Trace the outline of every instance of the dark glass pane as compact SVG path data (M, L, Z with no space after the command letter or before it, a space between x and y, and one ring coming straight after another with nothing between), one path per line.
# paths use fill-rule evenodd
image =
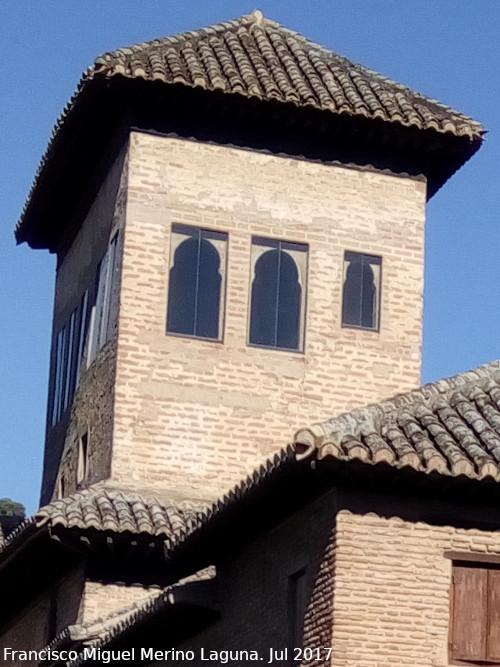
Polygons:
M279 266L279 250L269 250L260 256L255 265L255 276L252 286L250 334L250 343L276 347L277 310Z
M375 302L376 290L374 282L374 275L371 266L365 261L363 262L362 285L361 308L361 326L369 328L375 328Z
M282 348L299 349L300 324L301 296L302 289L299 282L298 270L295 262L291 256L285 252L281 252L280 260L279 285L278 313L277 322L277 337L276 346Z
M219 271L220 267L220 259L218 251L208 240L204 239L200 237L187 239L180 244L174 255L174 264L170 272L170 282L167 321L167 330L171 332L217 339L219 335L219 313L222 278Z
M360 307L361 295L362 269L361 258L356 258L351 261L347 269L343 292L343 311L342 318L343 324L358 326L360 325Z
M174 264L170 272L169 301L167 319L167 330L170 332L194 335L195 331L195 314L196 308L197 274L199 243L198 239L191 238L182 242L175 251Z
M250 342L254 344L291 349L299 349L301 298L301 287L298 280L298 270L295 262L289 254L277 249L266 251L255 263L255 276L252 287L252 298L250 332Z
M376 324L375 321L375 304L376 290L373 271L369 263L365 259L363 255L353 255L350 256L350 263L347 269L343 292L343 306L342 321L344 325L360 326L368 328L374 328Z
M199 268L199 278L195 333L197 336L217 339L219 336L219 310L222 278L220 272L220 258L217 249L207 240L201 239L200 247Z

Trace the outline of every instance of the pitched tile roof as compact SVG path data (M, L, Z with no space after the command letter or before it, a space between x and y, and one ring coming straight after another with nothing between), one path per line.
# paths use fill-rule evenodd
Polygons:
M480 139L484 131L481 124L468 117L345 58L264 17L260 11L254 11L251 15L203 29L164 38L107 53L97 59L87 74L87 79L120 76L194 87L310 107L334 113L377 119L420 129L433 129L439 132Z
M211 533L219 542L221 525L213 525L224 515L232 521L242 522L236 507L252 496L256 497L267 487L272 486L279 476L291 469L311 472L310 462L333 459L347 462L355 460L374 465L384 463L397 468L409 467L422 473L434 473L448 477L464 476L476 480L487 478L500 482L500 360L450 378L433 383L385 401L346 413L327 421L299 430L295 437L295 444L279 451L232 490L203 513L199 513L192 521L167 541L167 555L175 560L178 547L190 544L203 531ZM62 633L75 641L84 639L87 646L102 647L126 632L135 624L173 604L173 586L137 607L123 610L117 623L105 623L89 632L89 628L77 626ZM83 656L79 654L72 667L85 663Z
M305 429L301 429L295 436L296 441L313 446L318 459L329 457L346 461L356 459L373 464L384 462L398 468L407 466L426 473L434 471L447 476L464 475L472 479L492 478L500 482L500 362L496 361L448 379L426 385L417 390L397 396L393 399L359 409Z
M105 616L94 619L86 623L78 623L66 626L44 649L48 651L54 651L68 647L71 643L71 648L75 653L85 647L89 648L100 647L126 630L145 616L173 604L173 592L175 585L160 591L144 600L136 601ZM81 654L72 661L68 661L67 665L74 666L86 662Z
M237 508L243 502L267 492L277 482L279 475L295 474L298 470L309 471L311 462L315 461L317 466L329 461L358 462L373 465L373 474L377 473L377 464L385 464L398 469L407 468L426 474L433 473L450 479L458 476L475 480L489 479L500 482L500 361L495 361L470 371L433 383L385 401L354 410L324 422L300 429L295 435L294 444L278 452L233 489L200 515L195 525L183 533L178 534L168 547L170 556L174 556L176 549L191 541L201 529L210 532L212 524L223 517L231 517L231 522L238 513ZM325 469L321 475L322 483L329 477Z
M197 508L187 502L168 504L155 498L145 498L139 495L105 487L91 487L55 501L37 511L34 517L38 528L46 525L85 530L92 529L122 533L146 534L171 538L186 531L194 524L197 517Z
M91 662L88 649L105 647L112 642L120 639L136 626L165 611L173 613L184 603L190 599L189 590L193 591L193 586L210 583L215 575L213 568L209 570L198 573L187 581L182 581L167 587L146 599L135 601L126 607L121 608L102 618L97 618L85 624L76 624L65 627L44 649L54 651L63 647L71 649L73 653L77 653L77 657L65 663L67 667L75 667ZM164 630L172 632L171 623L167 622ZM206 587L200 596L206 604Z
M68 626L54 642L47 647L53 649L57 644L69 639L75 643L71 648L73 653L77 653L77 657L65 663L67 667L76 667L87 664L94 664L93 660L89 657L90 649L105 649L110 643L126 636L129 630L153 617L157 614L167 611L175 613L177 601L176 591L182 590L182 586L176 585L167 588L161 593L141 603L137 603L126 609L118 611L116 615L108 617L104 621L85 625ZM170 630L168 620L166 626L166 632Z
M4 559L32 536L46 526L72 529L106 531L148 535L161 537L169 544L193 528L196 524L201 507L187 501L174 504L120 490L99 486L80 491L42 507L36 514L25 521L0 542L0 560Z
M427 176L430 196L480 147L485 130L479 122L347 59L264 17L259 10L250 15L206 28L127 47L101 55L84 74L75 92L56 123L46 151L42 158L15 232L18 243L26 241L33 247L56 250L60 233L67 223L66 198L60 196L61 189L70 197L77 191L80 181L94 171L99 152L118 121L113 115L127 104L126 92L120 84L131 80L156 84L148 87L153 92L166 83L172 92L179 88L219 92L235 101L244 98L323 111L332 119L375 120L387 129L430 130L438 132L447 145L438 161L431 155L418 158L415 168ZM431 152L436 149L434 137L421 136ZM77 160L81 172L65 168L66 161ZM371 165L378 159L369 152L363 164ZM414 153L399 146L407 161ZM140 99L144 99L144 90L138 92ZM408 138L412 147L415 142L413 136ZM302 145L299 156L307 152ZM394 149L399 140L389 143ZM369 150L380 151L376 144Z

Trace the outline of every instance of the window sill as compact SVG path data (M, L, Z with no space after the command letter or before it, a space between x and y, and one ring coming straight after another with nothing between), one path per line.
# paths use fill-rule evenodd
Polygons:
M263 345L248 342L247 347L260 349L261 350L267 350L295 354L304 355L305 351L301 349L290 348L286 348Z
M363 331L367 331L375 333L380 333L380 327L376 328L372 327L366 327L359 325L354 325L346 324L342 323L341 326L342 329L350 329Z
M188 334L183 333L173 332L166 330L166 335L170 337L191 340L195 340L202 341L210 343L223 344L224 342L223 338L218 339Z

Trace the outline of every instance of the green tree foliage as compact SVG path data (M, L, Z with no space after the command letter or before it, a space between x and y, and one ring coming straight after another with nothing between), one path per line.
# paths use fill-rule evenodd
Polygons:
M14 501L9 498L0 499L0 516L14 516L23 519L25 518L25 507L21 503Z
M25 520L25 507L21 503L14 501L9 498L4 498L0 500L0 526L4 536L6 536L12 531L21 523Z

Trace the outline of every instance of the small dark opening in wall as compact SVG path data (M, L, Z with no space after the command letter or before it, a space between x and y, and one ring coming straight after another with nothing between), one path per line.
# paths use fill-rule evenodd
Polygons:
M300 662L300 660L295 660L295 653L294 649L301 648L303 640L303 629L304 617L306 609L306 568L304 567L289 576L288 581L287 617L288 633L288 659L290 665L294 665Z

